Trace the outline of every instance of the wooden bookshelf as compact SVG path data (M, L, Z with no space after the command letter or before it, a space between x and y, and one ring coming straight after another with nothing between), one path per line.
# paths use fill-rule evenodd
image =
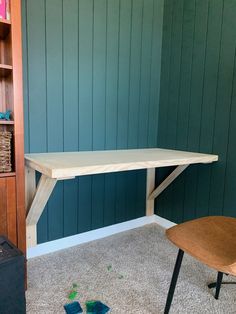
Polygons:
M22 45L21 22L21 0L10 0L10 11L11 21L0 19L0 112L5 112L10 109L11 113L11 121L0 120L0 131L8 131L12 133L11 153L12 161L12 168L11 172L5 173L0 173L0 195L1 199L0 206L0 234L4 234L25 253L26 248L25 241L25 202L24 197L25 193L24 188L24 160L23 121L23 106L22 73Z

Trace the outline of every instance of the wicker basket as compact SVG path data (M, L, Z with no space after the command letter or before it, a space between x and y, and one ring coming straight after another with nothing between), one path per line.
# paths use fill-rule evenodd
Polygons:
M10 172L12 171L11 158L11 140L12 136L11 132L4 131L0 131L0 173L6 172Z

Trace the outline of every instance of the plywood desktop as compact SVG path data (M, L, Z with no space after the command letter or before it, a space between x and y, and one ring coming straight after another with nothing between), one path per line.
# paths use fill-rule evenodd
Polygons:
M158 148L151 148L147 149L138 149L99 151L71 152L30 154L25 155L26 177L27 229L27 247L37 245L36 226L38 221L51 194L58 180L65 180L72 179L79 176L115 172L136 170L141 169L147 169L146 195L146 215L152 215L154 212L154 199L186 169L190 164L211 163L218 160L218 156L216 155L162 149ZM175 170L155 189L155 169L161 167L166 167L168 166L176 166ZM36 187L35 171L41 172L41 177L37 187Z

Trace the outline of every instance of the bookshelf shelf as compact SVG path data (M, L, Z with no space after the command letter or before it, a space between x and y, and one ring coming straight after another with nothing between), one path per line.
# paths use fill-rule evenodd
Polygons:
M14 121L12 121L0 120L0 125L14 125Z
M15 177L16 175L16 173L14 172L10 172L8 173L0 173L0 178Z
M0 19L0 39L5 39L7 37L10 32L11 26L11 21L9 21L4 19Z
M1 64L0 65L0 77L6 77L12 73L12 71L13 67L11 65Z

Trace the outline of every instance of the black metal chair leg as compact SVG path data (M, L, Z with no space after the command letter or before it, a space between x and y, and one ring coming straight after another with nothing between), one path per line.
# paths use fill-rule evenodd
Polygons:
M208 284L208 288L216 288L215 299L218 299L219 297L220 290L222 285L226 284L229 285L233 285L231 284L235 285L236 283L236 282L224 282L222 281L223 277L223 275L227 275L228 277L228 274L223 274L225 273L218 272L217 279L217 281L212 283Z
M223 273L222 272L218 272L217 279L216 287L215 298L216 299L218 300L221 286L223 275Z
M236 285L236 282L224 282L222 281L221 285ZM214 288L215 288L217 284L217 282L212 283L208 284L208 288L211 288L209 289Z
M168 294L165 307L164 314L168 314L169 312L173 297L177 281L179 273L181 266L182 261L184 253L180 248L178 254L176 261L173 274L172 277L171 283L170 285Z

